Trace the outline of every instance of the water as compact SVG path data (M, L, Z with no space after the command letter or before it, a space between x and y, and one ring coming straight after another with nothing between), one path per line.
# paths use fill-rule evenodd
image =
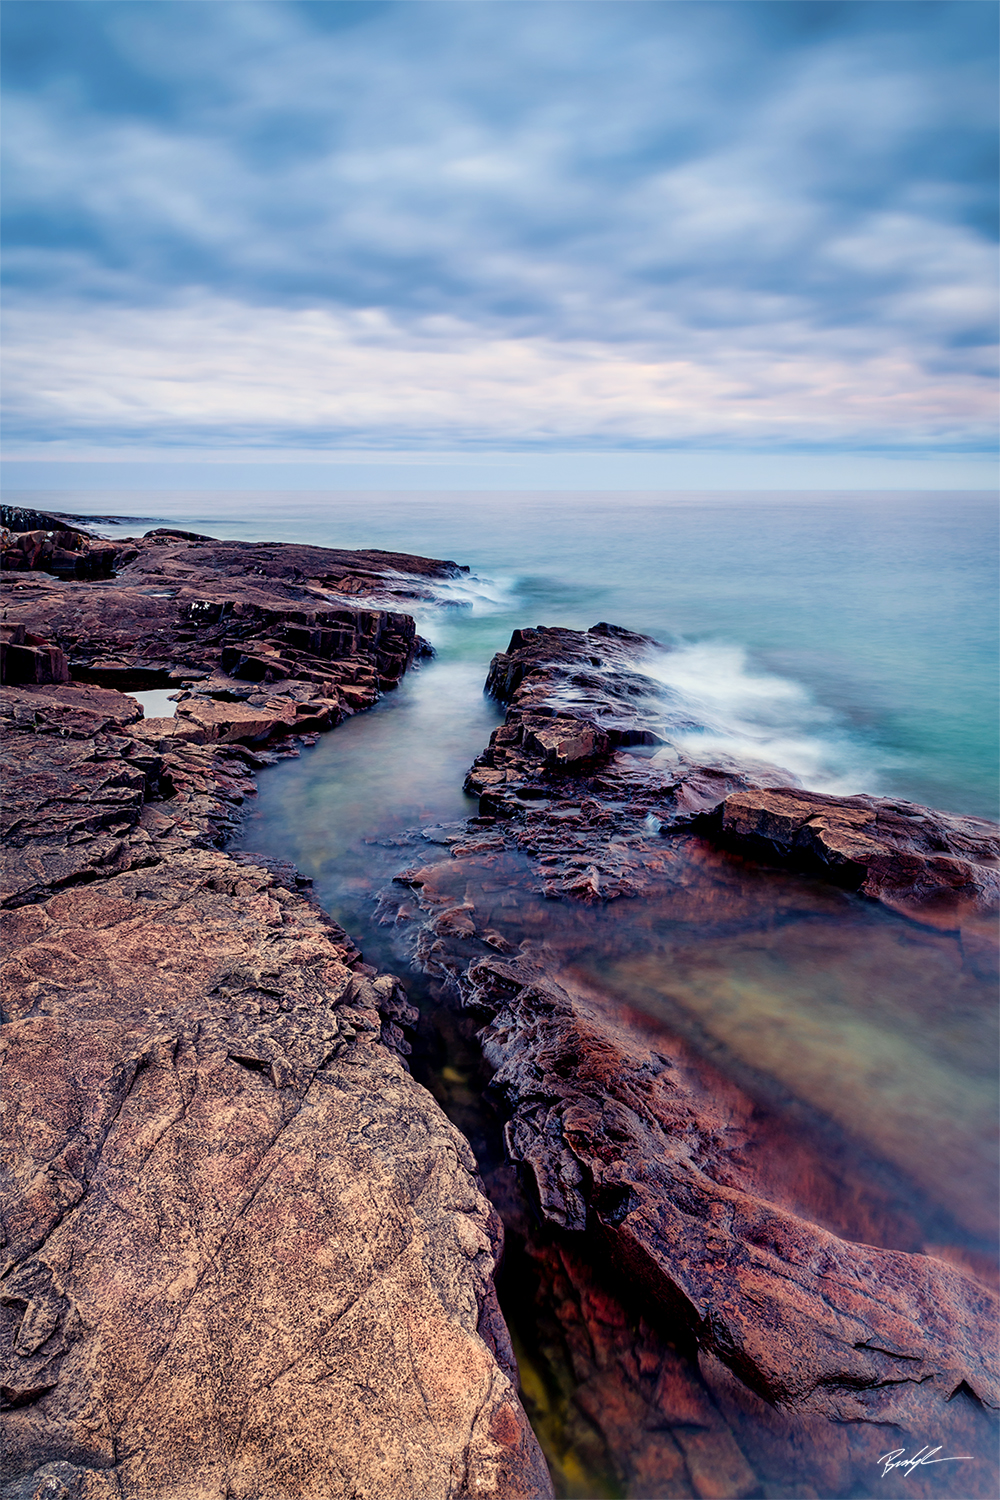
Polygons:
M713 853L692 838L676 844L685 879L652 897L591 910L533 895L522 860L504 871L449 858L437 826L477 810L461 789L465 772L501 715L481 694L487 663L515 626L540 623L588 626L603 618L652 635L673 649L650 654L645 670L681 695L698 727L671 738L691 756L746 755L780 764L805 785L839 792L874 791L961 812L996 815L996 518L993 503L976 496L370 496L103 494L92 509L154 516L214 535L414 551L468 563L474 573L451 590L453 609L423 608L417 626L439 652L369 713L352 718L293 761L262 772L240 844L297 863L371 961L401 973L423 1011L414 1066L473 1144L489 1189L513 1230L504 1306L522 1352L526 1399L563 1495L621 1494L626 1463L579 1426L580 1375L558 1319L566 1293L565 1250L532 1230L502 1165L498 1125L480 1096L485 1077L470 1022L435 1004L427 984L409 969L405 935L377 925L374 895L401 865L432 864L432 880L466 898L513 943L545 944L553 971L619 1023L626 1014L688 1048L751 1102L768 1186L790 1206L848 1238L945 1256L985 1279L995 1274L995 986L967 968L956 936L926 931L838 889ZM66 493L32 500L52 508L88 509ZM584 1299L593 1269L578 1264L575 1284ZM149 714L174 707L142 693Z
M427 623L444 660L486 664L516 624L539 623L587 626L606 618L681 648L671 669L699 692L714 721L704 747L776 760L808 786L840 792L873 791L959 812L997 816L997 514L994 496L972 493L543 494L103 492L87 497L65 491L10 495L11 502L105 514L142 515L220 536L399 549L456 559L492 580L491 593L464 629Z

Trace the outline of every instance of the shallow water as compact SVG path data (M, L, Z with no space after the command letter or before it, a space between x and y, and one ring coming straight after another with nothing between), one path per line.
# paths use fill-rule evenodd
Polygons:
M477 925L545 957L546 970L607 1014L613 1025L679 1039L749 1095L760 1110L810 1139L817 1159L837 1168L825 1184L811 1177L788 1206L849 1239L947 1256L995 1282L997 1208L997 1022L994 981L966 962L958 935L930 930L817 880L765 867L712 849L691 835L665 841L667 868L658 892L596 908L542 898L525 858L511 854L441 860L425 872L424 898L462 902L475 908ZM764 1181L779 1179L772 1162L761 1170Z
M136 700L142 707L146 718L162 717L167 718L176 716L178 688L165 688L133 691L127 695Z

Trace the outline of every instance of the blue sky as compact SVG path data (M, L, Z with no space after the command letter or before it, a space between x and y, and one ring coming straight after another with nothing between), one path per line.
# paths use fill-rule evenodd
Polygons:
M11 459L237 459L248 454L295 462L447 459L469 472L505 453L551 464L561 454L630 454L634 472L655 474L664 455L765 473L828 458L869 477L888 462L972 469L995 444L996 8L990 3L804 3L515 0L346 4L212 0L5 0L6 443Z

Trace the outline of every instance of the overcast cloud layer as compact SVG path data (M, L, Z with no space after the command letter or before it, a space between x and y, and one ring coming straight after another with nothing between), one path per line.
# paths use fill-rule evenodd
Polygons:
M4 4L6 96L7 435L14 443L264 445L323 448L710 447L971 451L994 439L996 13L993 4L825 3L375 3L8 3Z

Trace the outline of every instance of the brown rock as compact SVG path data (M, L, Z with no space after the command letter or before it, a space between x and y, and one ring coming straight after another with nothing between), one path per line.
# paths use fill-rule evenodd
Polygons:
M193 699L178 704L177 718L186 719L203 732L206 740L228 743L262 744L277 732L286 731L297 722L293 706L290 713L268 712L240 703L222 703Z
M5 1474L26 1476L63 1462L75 1480L97 1470L123 1496L309 1494L320 1496L537 1496L552 1492L510 1379L476 1330L490 1300L497 1235L466 1144L427 1095L380 1044L379 995L344 966L319 916L267 874L212 851L195 851L7 914L5 1081L9 1173L4 1198L7 1261L0 1307Z
M552 1494L544 1463L517 1398L512 1360L492 1281L501 1236L467 1144L399 1061L414 1014L394 977L370 970L346 934L302 893L294 872L213 850L233 827L259 757L234 739L268 732L277 715L242 703L197 705L204 721L144 720L135 701L103 687L33 686L5 692L4 1042L5 1160L0 1206L5 1235L0 1282L0 1395L4 1408L2 1467L12 1495L88 1497L92 1500L280 1495L529 1497ZM295 726L322 705L291 703Z
M871 1462L889 1423L901 1444L920 1445L929 1430L937 1440L975 1441L980 1455L993 1450L990 1423L977 1428L979 1405L995 1410L1000 1404L995 1348L996 1295L941 1260L848 1242L782 1206L726 1142L727 1101L702 1088L690 1057L664 1055L662 1035L654 1053L638 1034L616 1028L584 999L549 981L537 959L485 959L472 965L464 984L469 1003L490 1019L482 1035L485 1054L496 1070L491 1090L509 1119L505 1132L510 1155L530 1172L542 1214L551 1225L601 1239L623 1284L644 1290L648 1305L692 1332L700 1348L767 1405L836 1424L861 1424L869 1433L860 1449ZM682 1402L693 1398L686 1382L667 1413L672 1424L692 1424ZM836 1483L849 1486L858 1455L836 1459ZM953 1404L957 1393L976 1398Z
M539 804L544 800L597 804L597 817L579 817L573 856L589 855L586 869L551 871L549 893L600 901L643 889L644 877L608 853L608 831L644 858L648 851L649 815L663 831L690 824L709 837L768 859L809 869L918 920L954 928L995 913L1000 899L1000 829L985 819L949 815L904 802L866 796L835 797L790 786L780 768L757 765L695 765L681 756L640 760L619 748L662 740L677 712L667 692L641 670L656 642L603 623L586 632L557 628L514 631L508 651L493 658L485 690L509 706L505 722L470 772L465 789L481 794L480 813L511 820L507 838L535 849L553 821ZM600 836L580 837L588 822Z
M777 790L746 790L733 793L701 825L730 844L823 873L901 912L938 925L959 926L963 916L990 914L1000 901L1000 831L986 820L937 813L913 804L864 796L841 798L784 787Z
M420 925L411 949L442 1001L461 998L486 1024L479 1034L511 1160L520 1165L564 1266L546 1269L545 1315L566 1344L576 1376L572 1399L587 1418L577 1452L599 1440L625 1494L873 1494L887 1440L914 1453L929 1440L976 1458L962 1470L962 1494L987 1495L995 1485L997 1304L990 1283L988 1208L967 1220L984 1251L931 1239L929 1206L887 1164L912 1165L895 1119L882 1139L847 1149L875 1155L853 1178L823 1156L837 1133L801 1139L795 1123L811 1115L787 1067L775 1084L753 1070L768 1065L751 1046L741 1067L746 1093L702 1055L727 1057L706 1002L693 1004L687 1024L703 1054L694 1055L662 1024L642 1025L642 936L619 910L602 919L609 944L625 929L620 969L634 981L617 1000L597 991L592 916L543 910L542 896L595 907L623 895L647 897L633 921L667 924L676 934L650 967L651 1015L679 1014L741 923L766 884L772 904L743 947L771 952L768 928L810 912L826 923L814 952L835 952L837 922L864 909L851 896L792 874L769 873L713 842L812 871L937 927L962 927L961 949L947 932L903 933L941 975L986 972L996 953L982 923L995 884L996 827L876 798L830 798L789 788L779 767L694 766L668 751L643 759L623 752L653 731L648 709L657 688L640 670L652 643L601 628L518 632L492 665L487 687L510 708L466 782L480 797L480 815L437 861L398 876L406 885L379 897L382 924ZM718 991L737 1037L750 1035L757 1012L740 997L769 984L765 962ZM761 1007L783 1061L797 1061L794 1008ZM965 1165L942 1121L939 1151L965 1180ZM593 1296L579 1262L610 1268L604 1292ZM907 1475L908 1493L934 1494L934 1474ZM980 991L955 986L955 1012L980 1004ZM769 1117L759 1096L782 1096L789 1118ZM585 754L558 754L587 728L594 734ZM636 1307L657 1333L635 1342ZM939 1188L943 1170L917 1173L914 1181ZM484 957L491 947L518 947L522 957ZM933 1199L969 1209L961 1191ZM844 1024L844 1047L867 1032ZM919 1004L899 1022L920 1027ZM559 1423L543 1401L538 1421Z

